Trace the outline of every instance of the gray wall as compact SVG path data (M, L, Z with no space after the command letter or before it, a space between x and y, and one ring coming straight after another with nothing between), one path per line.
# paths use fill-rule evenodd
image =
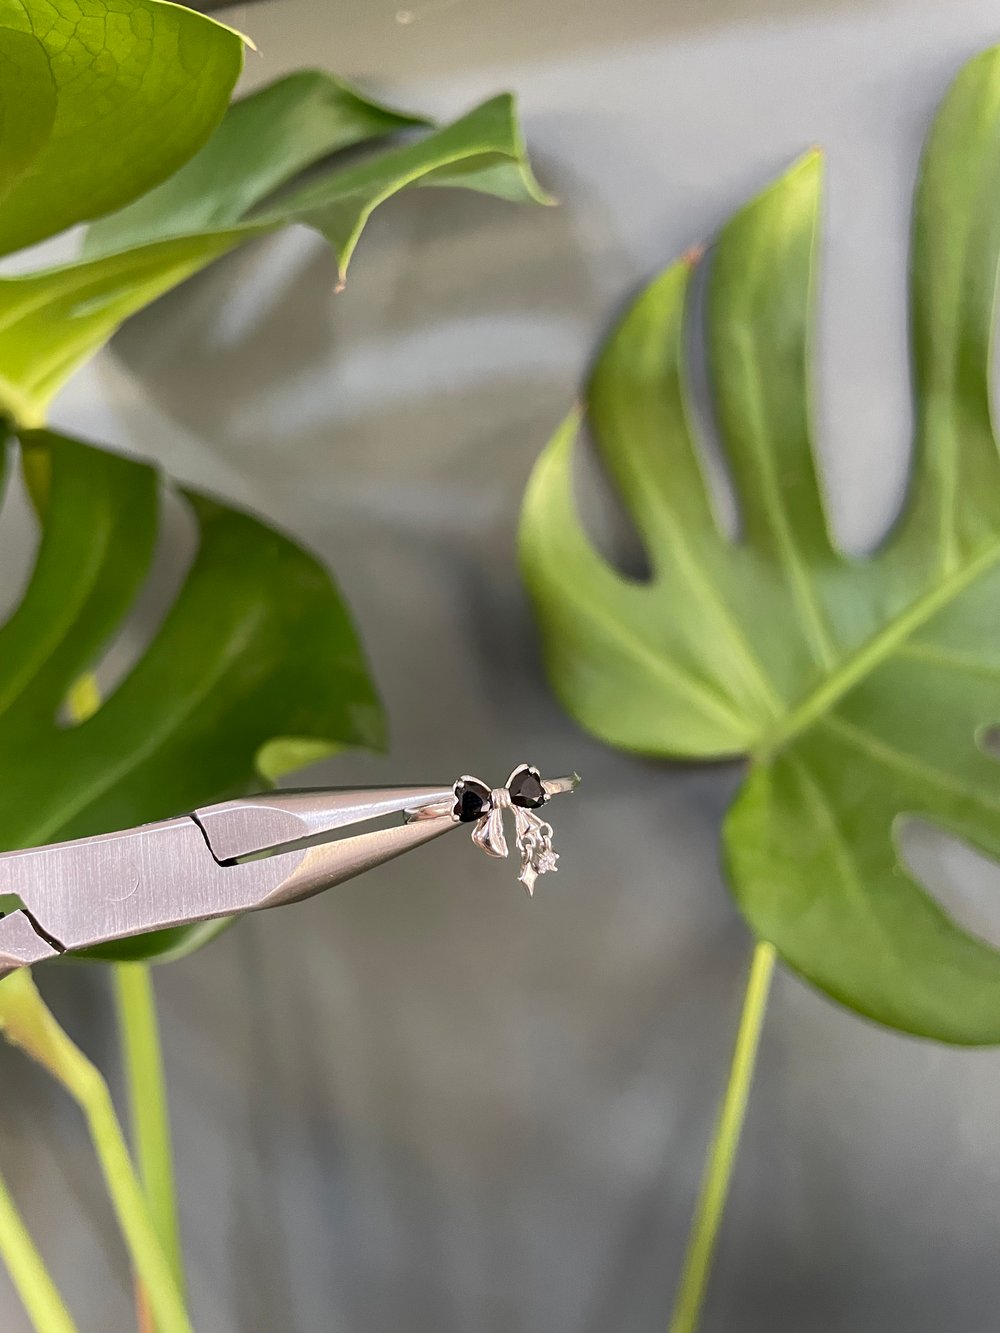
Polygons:
M519 91L539 172L564 206L539 211L431 191L395 202L372 223L343 296L333 297L331 261L316 238L297 232L230 259L141 317L59 399L56 421L83 434L157 457L178 475L253 504L309 541L336 569L362 627L394 724L391 759L347 756L310 776L342 782L448 780L466 769L500 777L520 758L584 772L586 788L556 811L563 872L528 905L512 877L456 837L319 901L244 923L203 954L159 973L195 1317L200 1333L653 1333L664 1328L750 951L717 869L718 822L739 773L648 765L607 752L564 720L543 682L511 551L519 501L532 461L572 398L597 337L626 292L717 224L808 143L829 149L828 236L820 344L822 451L839 532L853 549L873 540L899 499L908 435L904 307L908 199L921 140L935 105L963 59L999 36L994 0L622 0L616 5L570 0L415 0L403 23L388 0L278 0L227 14L258 38L247 86L302 64L322 63L400 102L447 115L504 86ZM943 1050L875 1030L779 974L703 1333L988 1333L1000 1299L1000 1055ZM130 1327L127 1270L76 1114L40 1074L4 1049L1 1160L87 1331ZM52 1004L107 1069L115 1063L105 978L65 969L43 975ZM954 850L923 849L952 890L996 887ZM25 1333L25 1318L0 1274L0 1329Z

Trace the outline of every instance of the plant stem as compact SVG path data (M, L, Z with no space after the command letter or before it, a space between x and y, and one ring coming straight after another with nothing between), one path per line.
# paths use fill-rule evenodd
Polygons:
M37 1333L77 1333L76 1327L18 1211L4 1179L0 1175L0 1252L14 1286Z
M185 1288L165 1079L154 989L150 968L142 963L118 963L113 968L116 1003L130 1106L131 1124L138 1167L152 1222L172 1271L178 1289L183 1296Z
M132 1128L141 1179L152 1222L183 1299L185 1287L165 1081L154 990L150 971L146 965L124 963L113 966L115 999ZM88 673L75 682L68 696L69 711L78 724L93 716L102 704L96 677ZM137 1333L157 1333L148 1295L140 1276L134 1275Z
M0 985L0 1027L8 1039L31 1055L63 1084L85 1115L111 1201L129 1251L135 1275L141 1280L159 1333L193 1333L183 1300L153 1225L106 1083L98 1070L64 1032L43 1001L27 969L12 973Z
M775 949L770 943L758 940L754 950L727 1084L705 1165L669 1333L694 1333L698 1327L719 1230L727 1199L747 1106L775 960Z

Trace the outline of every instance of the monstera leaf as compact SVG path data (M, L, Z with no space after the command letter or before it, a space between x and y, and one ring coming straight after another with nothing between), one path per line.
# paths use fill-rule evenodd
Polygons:
M286 765L344 745L381 746L384 736L383 718L349 614L328 575L307 553L260 521L194 492L182 493L197 522L198 550L177 597L155 636L134 666L91 716L75 726L62 720L68 695L80 676L90 671L130 610L150 568L163 504L163 480L151 467L43 431L21 434L22 465L40 516L41 536L34 572L19 604L0 630L0 846L14 848L101 832L164 817L261 785L260 758L282 752ZM136 958L186 948L215 929L161 931L100 952L99 956Z
M243 39L228 28L165 0L115 0L114 5L67 0L0 0L0 253L5 254L37 242L73 224L116 209L166 178L200 148L222 117L241 67Z
M625 579L595 552L581 525L571 492L575 418L560 431L537 466L525 502L521 540L523 568L540 616L548 668L561 699L582 724L611 744L648 755L706 759L749 755L749 774L724 824L725 856L733 892L754 932L773 943L791 967L849 1006L899 1029L957 1043L1000 1042L1000 953L959 926L901 863L897 839L903 818L920 818L1000 860L1000 766L986 749L989 728L1000 721L1000 465L990 412L990 353L1000 240L1000 50L972 60L952 87L929 139L916 196L912 264L912 337L916 406L915 460L905 511L879 550L867 559L845 558L831 539L813 457L809 383L821 158L808 155L725 226L711 260L707 300L708 348L718 424L739 508L740 535L730 542L719 528L685 401L685 332L693 258L671 267L640 296L606 344L589 385L586 409L600 452L646 545L652 572L647 583Z
M119 181L117 202L136 200L89 229L83 260L44 271L0 278L0 408L29 427L43 423L49 402L73 371L99 348L128 317L233 248L294 222L311 226L326 236L334 250L341 286L363 228L376 206L409 185L456 185L513 200L545 200L528 165L512 97L499 95L445 128L429 129L426 121L374 103L329 75L309 70L285 78L232 105L208 143L169 178L137 200L127 172ZM295 176L345 150L379 143L392 134L419 129L424 135L363 158L335 159L304 184L289 185ZM112 139L96 124L87 140L87 157L109 174L119 159L121 130L111 122ZM84 191L70 220L103 212ZM48 177L43 160L38 167L45 195L63 187L61 177ZM160 9L157 0L120 0L125 10ZM238 40L208 20L189 14L190 21ZM8 151L6 122L0 121L0 159ZM232 81L219 85L224 102ZM23 0L31 10L40 0ZM137 100L134 114L145 114Z

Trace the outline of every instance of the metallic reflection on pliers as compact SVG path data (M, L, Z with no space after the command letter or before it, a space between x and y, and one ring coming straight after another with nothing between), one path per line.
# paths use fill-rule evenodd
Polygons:
M282 791L223 802L180 817L119 832L0 855L0 894L17 897L20 908L0 920L0 976L61 954L165 928L236 915L303 899L361 874L457 827L453 813L453 788L403 787L354 791ZM403 814L407 821L342 837L353 826Z

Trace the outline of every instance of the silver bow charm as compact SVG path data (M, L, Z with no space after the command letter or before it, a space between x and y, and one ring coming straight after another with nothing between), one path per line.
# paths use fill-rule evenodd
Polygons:
M544 782L536 768L523 763L515 768L503 787L492 790L478 778L466 774L455 783L454 817L460 822L475 823L471 839L489 856L502 859L509 856L503 821L504 811L512 811L515 823L515 841L521 860L519 879L531 896L539 875L557 871L558 856L553 849L553 828L535 813L557 792L573 790L579 779L575 776Z

